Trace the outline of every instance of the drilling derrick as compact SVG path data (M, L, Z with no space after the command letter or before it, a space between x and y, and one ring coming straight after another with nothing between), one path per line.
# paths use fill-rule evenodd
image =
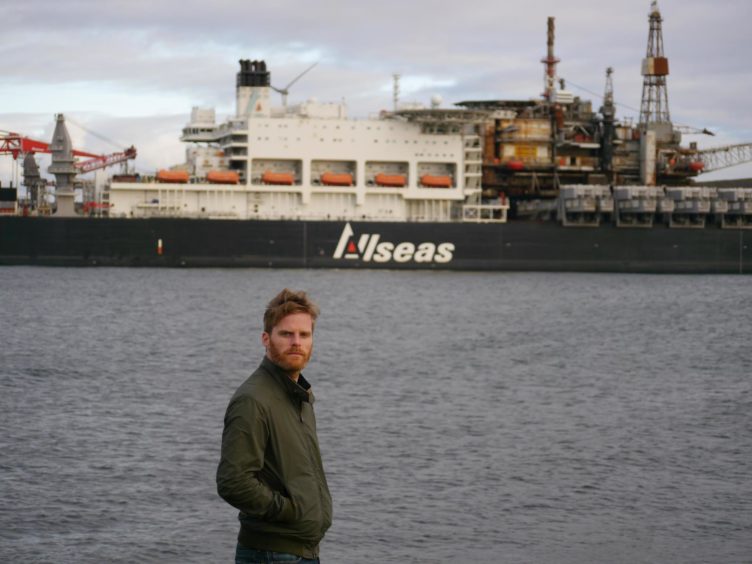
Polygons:
M649 19L649 33L646 57L642 60L643 89L639 122L641 131L650 130L656 132L656 142L668 142L672 140L673 130L670 120L666 79L669 73L668 61L664 53L662 33L662 18L655 0L651 4Z

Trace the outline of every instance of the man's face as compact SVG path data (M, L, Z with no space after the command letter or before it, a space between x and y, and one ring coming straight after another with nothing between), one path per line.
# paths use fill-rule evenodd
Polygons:
M282 368L294 375L294 379L297 380L297 376L309 361L312 352L313 340L313 322L309 313L293 313L283 318L277 325L273 327L271 333L263 332L262 337L262 343L266 348L269 359Z

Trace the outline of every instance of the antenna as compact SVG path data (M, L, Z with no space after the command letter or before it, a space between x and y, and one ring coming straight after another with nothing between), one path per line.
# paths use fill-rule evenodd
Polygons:
M318 64L318 62L315 62L309 67L298 75L283 88L282 89L271 86L272 89L281 94L283 107L287 108L287 97L289 93L289 89L290 87Z
M400 94L400 80L401 76L398 72L393 75L393 111L395 112L398 110Z

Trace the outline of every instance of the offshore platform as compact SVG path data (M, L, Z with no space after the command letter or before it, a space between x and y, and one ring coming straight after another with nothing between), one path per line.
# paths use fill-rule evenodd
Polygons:
M493 118L485 124L483 176L484 198L494 198L504 194L513 200L512 216L524 214L527 200L539 201L557 197L563 185L595 185L688 186L698 174L752 161L752 142L700 150L695 142L682 147L682 134L713 134L708 130L673 124L670 117L667 84L670 64L663 49L662 17L655 0L649 10L649 31L646 55L642 62L643 88L639 121L635 124L630 120L619 121L616 117L612 76L613 68L607 68L603 102L596 112L591 102L574 95L557 76L558 59L554 52L555 18L548 17L547 54L541 61L544 65L544 91L540 100L488 100L459 102L460 107L492 111Z

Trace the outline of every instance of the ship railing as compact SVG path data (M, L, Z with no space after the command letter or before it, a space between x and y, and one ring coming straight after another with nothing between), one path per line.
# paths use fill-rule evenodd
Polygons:
M221 124L216 127L215 130L218 134L231 132L238 131L245 132L248 127L248 123L246 118L230 118L228 121Z
M507 202L498 204L464 204L462 207L462 222L487 223L506 223L509 205Z

